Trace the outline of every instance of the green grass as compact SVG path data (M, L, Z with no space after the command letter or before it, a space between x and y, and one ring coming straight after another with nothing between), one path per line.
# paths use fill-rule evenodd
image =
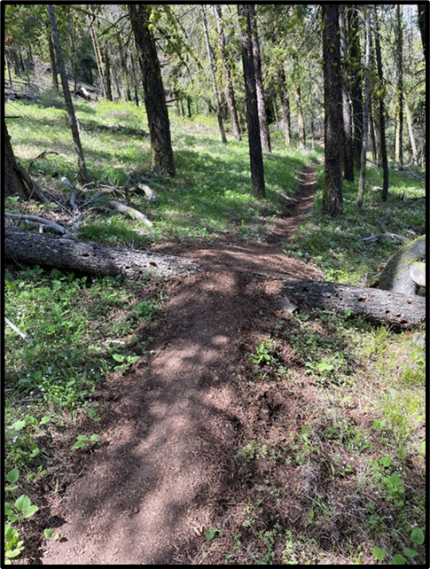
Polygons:
M215 118L198 116L193 120L171 116L173 145L177 175L173 181L151 173L149 137L107 130L103 127L119 125L125 128L147 130L145 111L130 103L89 102L79 101L76 105L76 115L84 129L80 134L90 178L96 185L123 186L131 169L144 174L150 179L150 185L158 194L158 202L149 206L141 195L132 195L133 204L147 213L154 225L149 231L146 227L147 242L154 242L162 238L207 239L228 234L258 239L270 227L273 217L281 211L276 192L283 192L290 196L297 190L297 177L304 165L322 155L321 148L313 152L294 149L286 150L275 133L273 157L265 159L266 199L257 201L252 195L249 168L249 154L247 141L239 142L231 139L227 145L220 141ZM48 178L57 172L71 180L76 177L76 161L66 113L59 98L51 90L42 100L42 104L13 103L14 114L23 112L25 120L10 122L9 131L16 156L27 167L31 159L47 148L60 154L51 154L33 163L32 172L40 185L59 191L66 191L60 182ZM97 233L98 240L125 244L133 242L136 225L131 221L115 219L109 227L102 215L101 222L91 220L82 225L81 238L89 238ZM130 231L127 239L127 227Z

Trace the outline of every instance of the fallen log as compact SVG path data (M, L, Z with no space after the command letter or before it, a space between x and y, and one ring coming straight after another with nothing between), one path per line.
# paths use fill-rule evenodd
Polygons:
M80 241L6 227L4 232L5 236L4 250L5 258L17 262L54 267L61 270L74 271L98 275L123 275L131 279L137 279L146 273L169 277L183 277L199 271L198 265L187 259L159 254L148 251L132 250L125 248L101 243Z
M286 284L284 292L290 302L294 302L299 307L319 308L342 314L349 310L352 315L360 316L369 321L400 329L425 328L426 308L426 298L413 294L404 294L370 288L361 288L337 283L318 281L309 281L289 282L284 280Z

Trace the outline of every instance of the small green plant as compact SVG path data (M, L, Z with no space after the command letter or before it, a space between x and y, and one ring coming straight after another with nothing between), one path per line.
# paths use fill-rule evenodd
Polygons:
M113 352L112 357L116 362L120 362L120 365L115 366L114 369L116 371L124 371L128 369L136 362L140 359L140 356L134 356L115 353L114 354Z
M29 518L37 512L39 508L31 503L31 499L26 495L22 493L13 503L6 501L4 505L4 514L7 520L5 528L5 548L6 564L11 564L10 559L17 557L21 553L24 548L24 541L19 539L19 533L17 529L13 527L13 523ZM19 478L19 470L14 467L6 476L6 481L11 483L5 487L6 494L11 493L18 488L17 482Z
M424 542L424 533L419 527L415 527L411 532L410 539L413 544L411 547L406 547L402 550L404 555L398 554L394 555L390 564L399 565L403 565L407 563L407 560L404 556L405 556L411 560L419 556L419 552L414 548L418 545L422 545ZM375 558L379 561L384 561L387 555L385 550L380 548L372 548L372 552ZM412 563L417 564L413 560Z
M84 447L89 448L93 446L91 443L94 443L100 440L100 436L96 434L92 434L89 439L86 435L78 435L77 438L76 442L72 445L71 449L72 451Z

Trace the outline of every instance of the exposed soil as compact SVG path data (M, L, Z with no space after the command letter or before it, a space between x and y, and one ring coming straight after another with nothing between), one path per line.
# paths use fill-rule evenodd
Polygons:
M167 284L168 300L161 315L141 329L146 351L129 372L113 374L95 396L107 405L95 430L101 435L99 447L91 453L83 452L74 464L74 479L65 467L64 477L57 476L56 493L45 491L40 523L60 534L62 539L46 541L29 562L47 564L109 564L198 563L205 532L211 527L228 527L227 517L236 515L243 481L240 466L234 457L243 444L244 433L252 427L270 429L271 419L281 406L288 419L300 420L299 396L289 403L274 390L262 391L259 409L244 410L241 386L237 379L237 370L246 370L249 355L273 329L274 322L285 314L281 301L282 282L275 277L322 279L321 274L307 264L282 253L282 243L288 241L311 206L315 190L315 166L309 166L303 172L296 203L287 217L278 219L273 232L264 243L218 241L207 245L162 244L155 248L160 252L184 256L198 262L202 269L199 273ZM291 501L283 511L284 523L292 525L300 516L300 505ZM311 485L318 472L302 473L303 482Z

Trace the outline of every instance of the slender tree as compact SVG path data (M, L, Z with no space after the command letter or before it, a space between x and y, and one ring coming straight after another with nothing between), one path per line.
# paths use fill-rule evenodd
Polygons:
M113 101L112 89L111 68L109 50L109 45L107 40L105 40L102 52L102 60L104 68L105 90L107 100Z
M295 97L298 129L299 139L299 148L306 148L306 138L304 116L303 111L301 91L300 80L300 75L298 57L296 51L293 55L294 69Z
M322 4L322 10L324 93L325 125L324 145L325 149L325 161L323 191L323 210L332 216L342 212L343 208L342 181L343 141L342 92L342 80L341 73L339 15L338 4Z
M289 99L289 95L286 83L286 78L283 63L279 66L278 75L278 87L282 110L282 117L284 130L285 142L286 146L291 146L291 116Z
M67 109L68 116L76 153L78 158L79 172L78 177L81 183L84 184L88 182L88 176L78 128L72 100L68 83L64 62L61 46L60 45L58 29L53 5L48 4L47 7L52 34L54 44L56 52L56 56L58 68L60 74L64 97Z
M403 8L401 4L397 4L396 9L397 22L396 29L397 34L396 43L397 82L396 91L396 128L395 151L395 159L398 164L399 170L403 169L403 144L404 102L403 65L403 25L402 27Z
M226 50L225 36L223 26L221 5L215 3L214 7L214 11L220 45L221 51L221 56L225 72L226 84L225 94L229 110L232 123L232 132L236 140L241 140L240 128L234 93L233 84L231 76L230 65L228 61Z
M175 169L171 139L169 118L161 74L160 65L157 54L154 36L152 31L151 16L151 6L144 4L128 4L128 9L138 51L143 83L145 107L149 126L153 169L158 173L175 176Z
M258 113L259 119L262 148L266 153L271 154L271 145L265 101L265 96L262 75L261 58L258 34L256 13L254 4L249 4L252 41L252 48L257 96Z
M348 72L346 61L348 54L347 42L344 15L345 5L341 4L339 8L340 45L341 47L342 67L343 71L342 76L342 104L344 131L344 154L343 158L344 176L345 180L350 181L354 180L353 142L352 138L351 115Z
M91 37L98 71L99 75L99 79L103 97L106 98L106 84L103 64L102 60L102 56L99 45L95 28L94 23L95 17L94 13L88 16L88 20L90 32Z
M241 34L242 60L245 86L246 117L247 121L252 187L255 197L265 197L264 168L260 133L254 65L252 49L251 30L250 14L249 5L245 4L238 4L237 8L239 19Z
M205 10L203 5L200 5L200 11L204 33L205 41L211 76L215 102L215 107L221 138L223 143L227 143L220 106L218 90L216 79L215 69L215 65L213 60L211 47L209 42L209 38L207 22Z
M58 74L57 67L54 50L54 47L52 39L52 35L49 29L49 18L47 22L48 30L47 34L48 38L48 44L51 63L51 67L53 83L55 90L59 92Z
M357 200L357 204L360 208L363 204L366 170L366 165L367 143L369 123L369 110L370 88L369 81L370 59L370 12L365 5L363 8L365 20L365 42L366 47L365 56L365 66L364 70L365 76L365 103L363 121L363 134L361 155L360 176Z
M409 136L411 148L413 161L416 166L418 162L417 156L417 152L415 138L413 128L412 120L410 111L406 96L404 97L404 103L406 114L407 123Z
M379 24L375 4L373 4L372 8L375 31L375 47L378 77L378 106L376 116L376 122L378 126L377 130L380 138L381 159L383 171L383 181L382 198L385 202L388 196L389 179L389 175L387 151L385 125L385 106L384 102L385 90L385 85L383 75L381 51L379 37Z
M361 34L359 22L359 11L356 4L350 4L348 11L349 35L350 36L349 45L350 62L351 67L350 71L351 77L351 93L353 113L353 134L354 156L354 163L356 169L360 167L363 128L363 110L361 80L362 71L361 60L360 37Z
M422 41L423 49L425 60L427 59L427 51L426 47L427 33L427 17L428 3L418 3L418 22Z

